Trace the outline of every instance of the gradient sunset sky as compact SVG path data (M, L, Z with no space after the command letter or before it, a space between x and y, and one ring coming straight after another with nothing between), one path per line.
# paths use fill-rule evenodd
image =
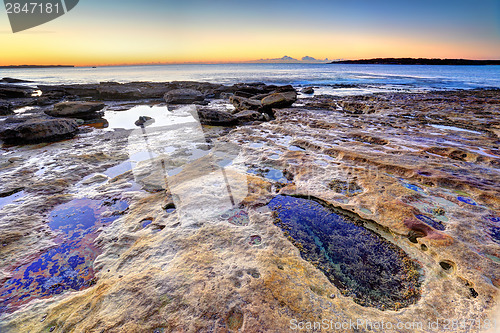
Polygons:
M349 1L323 0L299 1L175 0L122 0L118 1L80 0L79 4L67 14L44 25L16 34L12 34L5 8L0 11L0 65L40 64L93 65L186 62L237 62L268 58L278 58L286 55L296 58L307 56L324 59L352 59L382 57L422 57L488 59L500 59L500 0L453 1L445 0L395 1L353 0Z

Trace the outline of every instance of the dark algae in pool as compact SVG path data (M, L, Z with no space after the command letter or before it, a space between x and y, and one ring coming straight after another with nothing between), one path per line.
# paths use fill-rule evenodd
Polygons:
M278 195L267 205L274 211L275 224L281 228L286 236L300 251L302 258L310 262L324 273L327 277L345 296L352 297L355 302L361 305L374 307L384 310L397 310L415 303L420 297L419 266L407 256L405 252L376 233L360 225L362 219L353 213L330 207L321 204L317 201L295 197Z
M77 291L89 287L95 283L93 267L94 260L100 253L100 249L94 245L94 241L98 234L97 229L104 226L118 218L128 206L127 202L118 200L103 201L87 199L76 199L56 207L48 216L50 228L59 234L54 240L57 245L40 255L29 263L16 268L12 273L12 277L5 282L0 288L0 313L15 311L20 306L34 299L45 298L62 293L69 290Z

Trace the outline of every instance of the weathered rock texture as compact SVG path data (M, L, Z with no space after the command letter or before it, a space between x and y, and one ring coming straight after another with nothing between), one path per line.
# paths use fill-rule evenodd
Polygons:
M78 102L64 102L55 104L52 110L48 110L44 113L54 117L59 117L84 119L93 119L101 117L103 113L98 113L105 107L105 103L93 102Z
M78 129L77 123L73 120L69 119L25 119L16 120L12 123L6 122L0 126L0 139L8 143L17 144L43 142L49 142L71 137L74 136Z
M340 98L325 96L303 100L303 106L275 110L275 121L238 127L219 139L206 127L207 143L194 139L197 126L149 133L147 144L140 145L144 132L127 135L97 131L70 141L28 149L2 148L0 194L24 186L24 197L0 209L0 236L4 245L0 248L0 278L8 282L17 266L31 262L54 246L55 233L47 227L46 218L52 208L75 197L105 200L128 200L130 209L102 230L94 243L103 253L94 261L95 282L91 287L32 302L1 318L1 332L231 332L288 332L294 322L326 322L330 325L362 321L391 323L393 327L382 332L446 332L446 320L488 323L497 308L500 284L499 119L500 96L497 90L419 94L398 94ZM266 206L277 194L310 196L373 222L370 229L398 248L421 267L419 297L415 304L392 305L393 310L361 305L353 300L359 296L341 292L291 240ZM105 171L134 153L150 149L155 158L138 163L135 169L110 178ZM368 328L347 326L343 332L366 332ZM458 327L455 332L476 332L471 326ZM429 331L428 324L438 321L439 328ZM247 94L253 94L261 87L256 84ZM398 323L411 323L405 328L395 328ZM151 193L139 189L155 189Z

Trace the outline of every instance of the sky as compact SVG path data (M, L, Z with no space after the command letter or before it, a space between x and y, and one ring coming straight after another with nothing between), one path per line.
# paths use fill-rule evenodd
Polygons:
M119 0L80 0L79 4L65 15L38 27L22 32L12 33L5 8L0 8L0 65L36 64L41 65L57 64L83 66L199 62L240 62L270 58L279 58L285 55L300 59L305 55L320 59L355 59L381 57L417 57L442 58L500 59L500 0L455 1L445 0L394 1L360 0L303 0L299 1L267 0L240 1L236 0Z

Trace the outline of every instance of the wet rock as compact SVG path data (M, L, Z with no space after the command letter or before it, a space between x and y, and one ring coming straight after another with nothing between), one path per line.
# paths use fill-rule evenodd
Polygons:
M200 91L193 89L175 89L170 91L165 94L164 98L167 103L176 104L190 104L198 102L204 102L204 95Z
M92 119L99 118L103 115L98 112L105 107L105 103L93 102L63 102L55 105L52 110L45 111L45 113L51 116L56 117L76 118L81 119Z
M262 113L256 111L250 110L245 110L234 114L239 123L244 123L254 121L262 121L266 120L266 119Z
M78 126L75 120L69 119L46 119L41 118L37 119L20 120L17 122L5 124L0 130L0 139L8 143L15 144L38 142L49 142L72 137L77 133Z
M226 126L235 125L238 121L236 117L227 112L211 109L203 108L198 110L198 114L199 118L201 124L207 125L222 126Z
M314 92L314 88L312 87L306 87L302 89L301 92L301 93L306 94L313 94Z
M12 107L12 106L10 103L2 101L0 101L0 116L3 116L13 114Z
M230 103L232 103L236 110L235 109L236 112L246 110L259 110L262 108L262 104L260 100L256 100L244 97L238 96L231 96L229 99Z
M166 89L164 91L162 95L166 92L179 89L191 89L196 90L200 92L207 98L219 98L221 93L228 91L229 87L218 84L215 84L207 82L182 81L174 81L169 83L164 84Z
M16 86L4 85L0 85L0 98L8 99L15 98L23 98L31 96L31 94L33 90L32 88Z
M123 100L141 98L141 91L138 87L122 84L110 82L108 83L102 83L98 86L97 90L99 94L100 98L104 99L119 100Z
M347 100L341 102L340 105L342 108L344 112L354 114L366 114L373 113L377 110L375 110L375 106L367 103L365 103L358 101Z
M48 97L40 97L36 99L36 105L41 106L46 106L54 104L55 101L52 99Z
M97 98L99 95L98 88L97 84L75 84L71 85L38 85L38 89L42 90L42 96L52 98L61 98L65 96L71 96L69 95L77 96L81 98L86 97L90 97Z
M24 190L24 187L18 187L18 188L7 190L0 190L0 198L2 198L7 197L22 191Z
M25 80L12 78L9 77L5 77L0 80L0 82L9 83L29 83L34 81L32 81Z
M145 127L150 125L154 123L156 121L152 118L147 116L140 116L139 118L134 124L139 127Z
M288 92L284 92L274 93L268 96L263 98L261 101L263 107L268 108L285 108L291 106L297 99L297 93L294 91L286 91Z

